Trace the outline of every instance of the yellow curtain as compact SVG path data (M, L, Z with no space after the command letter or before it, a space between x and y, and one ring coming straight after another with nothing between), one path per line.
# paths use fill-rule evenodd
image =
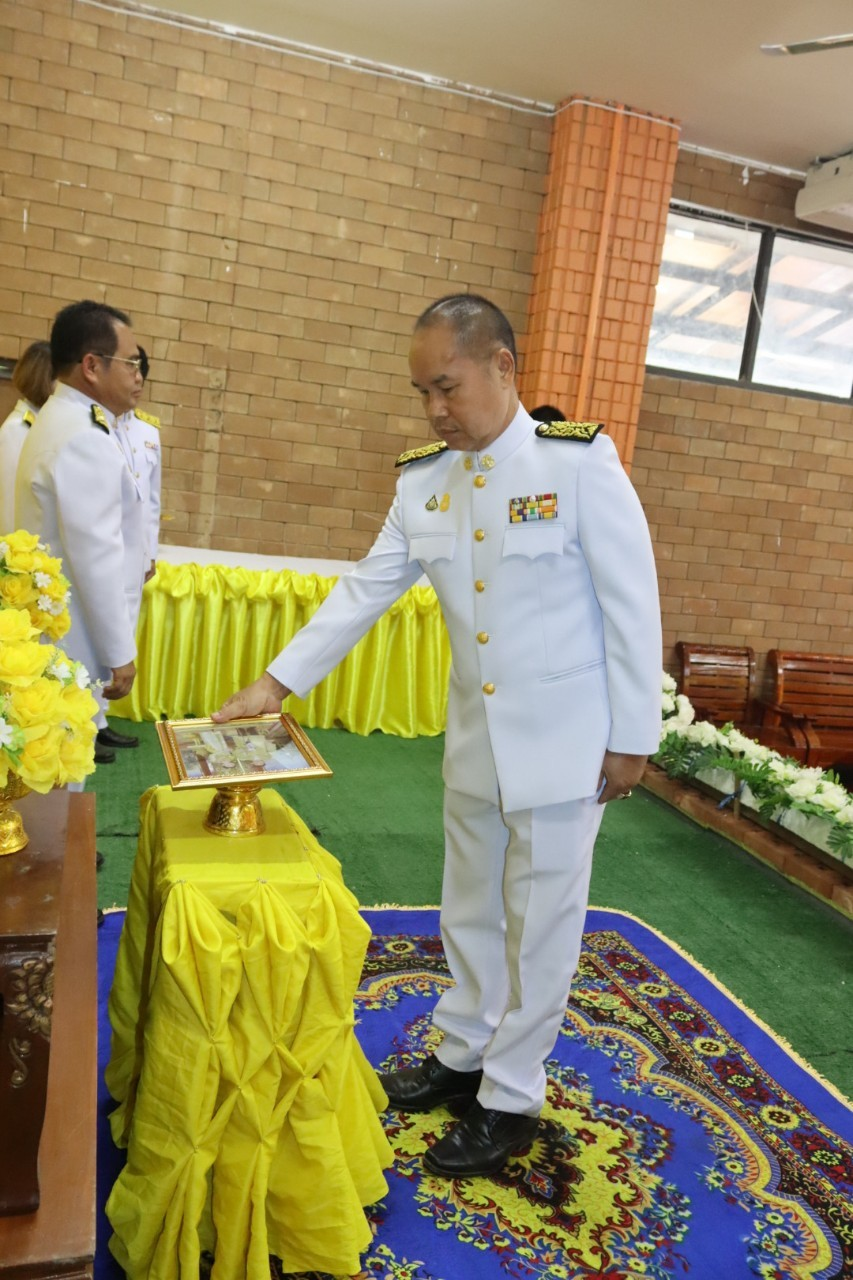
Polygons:
M111 711L134 720L207 716L235 691L253 681L296 632L302 628L329 593L337 579L291 572L158 562L158 572L145 588L138 632L137 678L130 696L112 704ZM449 641L436 597L431 587L413 587L393 605L349 655L305 700L292 697L285 706L304 726L325 728L337 725L364 736L375 730L406 737L438 734L444 730L450 659Z

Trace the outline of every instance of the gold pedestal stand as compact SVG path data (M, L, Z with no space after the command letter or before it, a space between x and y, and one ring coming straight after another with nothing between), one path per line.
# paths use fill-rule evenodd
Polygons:
M265 832L265 822L258 794L263 783L242 783L217 786L215 793L203 825L206 830L214 834L231 837L256 835Z
M10 771L6 784L0 788L0 856L11 854L21 850L29 843L20 814L12 806L14 801L28 794L30 789L18 776Z

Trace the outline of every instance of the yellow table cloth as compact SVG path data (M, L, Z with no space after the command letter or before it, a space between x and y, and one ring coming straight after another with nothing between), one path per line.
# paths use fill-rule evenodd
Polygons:
M353 999L370 933L334 859L274 790L261 792L267 832L251 838L226 838L205 833L201 825L212 793L157 787L142 796L139 846L109 1002L112 1041L106 1084L119 1105L110 1116L113 1139L127 1150L127 1161L107 1200L113 1254L132 1280L197 1280L201 1252L214 1253L213 1280L269 1280L269 1254L281 1258L284 1272L317 1271L353 1275L372 1235L362 1207L383 1197L391 1152L378 1117L386 1098L354 1035Z

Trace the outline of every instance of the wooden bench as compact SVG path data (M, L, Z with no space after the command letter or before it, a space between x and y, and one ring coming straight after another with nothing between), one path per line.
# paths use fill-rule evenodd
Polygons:
M774 704L772 711L754 692L755 668L754 651L749 647L703 645L679 641L676 646L680 662L680 677L677 683L678 691L688 697L695 710L697 720L706 720L718 726L731 723L743 733L783 755L804 763L808 756L808 742L798 717L790 715Z
M763 704L765 724L773 726L786 722L794 722L806 741L806 765L822 768L853 763L853 657L775 650L768 652L768 667L773 683L772 701Z

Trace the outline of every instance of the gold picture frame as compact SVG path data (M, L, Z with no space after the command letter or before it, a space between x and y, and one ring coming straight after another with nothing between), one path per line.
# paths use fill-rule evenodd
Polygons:
M265 828L258 793L263 786L273 783L332 776L332 770L291 715L272 713L218 724L208 717L155 722L172 789L215 788L215 793L204 826L215 834L238 836L258 834Z

